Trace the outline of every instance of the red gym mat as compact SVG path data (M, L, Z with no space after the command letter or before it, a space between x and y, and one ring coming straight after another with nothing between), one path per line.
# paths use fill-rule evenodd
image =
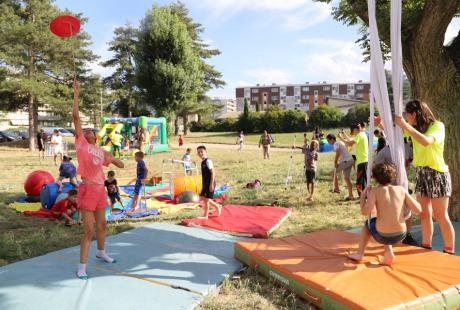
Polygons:
M180 225L199 227L223 232L235 235L259 238L267 238L274 230L278 228L281 224L290 214L291 210L286 208L261 206L223 205L221 216L218 217L211 213L208 220L195 218L196 219L187 219L182 221Z

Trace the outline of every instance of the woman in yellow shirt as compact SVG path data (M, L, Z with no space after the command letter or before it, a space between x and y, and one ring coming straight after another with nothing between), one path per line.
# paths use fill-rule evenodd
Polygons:
M407 103L405 110L407 121L397 115L394 122L403 129L413 140L413 163L416 168L416 187L417 201L421 204L422 210L421 216L422 232L422 247L431 249L433 230L433 226L432 215L439 224L444 243L444 252L454 254L455 234L454 229L448 215L448 210L449 200L452 190L451 179L448 167L445 162L443 155L444 149L445 131L444 124L436 120L428 105L418 100L414 100Z

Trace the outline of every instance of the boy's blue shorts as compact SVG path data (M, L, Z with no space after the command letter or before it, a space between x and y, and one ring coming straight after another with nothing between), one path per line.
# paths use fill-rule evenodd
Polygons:
M375 217L365 221L365 227L368 229L372 236L375 240L376 241L381 244L390 245L400 243L406 236L406 232L397 233L393 235L388 235L388 236L380 234L377 230L376 227L376 218Z
M135 195L139 195L142 185L142 181L139 179L137 179L135 185L134 189L134 193Z

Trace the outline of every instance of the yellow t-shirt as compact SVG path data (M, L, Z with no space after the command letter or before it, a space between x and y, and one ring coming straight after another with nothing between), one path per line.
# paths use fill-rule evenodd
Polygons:
M122 136L120 134L114 133L111 136L111 140L113 145L115 145L120 146L121 144Z
M356 143L356 165L358 165L362 163L367 163L368 161L368 140L367 136L365 132L361 132L353 138Z
M413 138L412 137L413 149L413 163L415 167L429 167L440 172L448 172L449 170L444 160L443 151L444 151L445 131L445 127L442 122L436 121L430 125L424 135L433 137L435 141L432 144L425 146L422 145Z

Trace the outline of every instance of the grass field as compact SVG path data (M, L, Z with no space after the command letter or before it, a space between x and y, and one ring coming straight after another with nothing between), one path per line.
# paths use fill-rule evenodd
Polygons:
M235 144L237 137L237 133L231 132L192 132L185 137L186 142L196 143L201 142L212 143ZM297 133L280 133L272 134L272 136L275 140L274 147L290 147L293 143L295 138L296 145L303 143L303 132L299 132ZM245 137L245 144L258 145L261 134L246 134ZM336 128L337 129L323 130L326 135L330 133L336 134L341 130ZM312 132L308 132L307 135L308 139L312 139ZM176 143L176 140L171 143Z
M228 183L232 188L229 195L230 203L251 205L266 204L275 204L293 209L293 214L274 234L274 238L329 228L346 229L359 226L362 221L357 202L344 202L344 195L333 195L329 192L331 181L329 174L332 163L333 153L320 154L316 198L314 202L306 202L307 193L303 175L303 157L299 150L295 153L294 160L293 181L287 190L284 189L284 179L286 175L288 159L290 155L288 150L273 152L269 161L264 161L260 149L248 149L240 153L235 150L235 146L209 148L209 155L215 162L218 183ZM72 227L58 226L48 220L25 217L5 207L16 198L24 195L22 185L27 174L34 170L43 169L57 175L57 169L50 159L40 162L36 155L23 150L1 147L0 155L0 266L78 244L82 233L81 227ZM249 270L226 281L218 294L207 298L199 309L309 309L309 305L284 289ZM199 215L198 211L154 217L133 221L123 221L108 224L108 234L115 234L138 226L157 221L179 223L180 219ZM161 160L167 158L181 158L183 151L175 149L170 152L149 156L146 161L149 170L158 175L161 170ZM125 169L114 169L119 177L133 177L135 173L135 160L128 160ZM261 189L253 190L243 189L244 185L256 178L263 182ZM186 142L204 142L197 136L187 138ZM275 135L282 141L282 136L289 142L289 135ZM199 160L194 153L193 160ZM247 140L251 141L252 135Z

